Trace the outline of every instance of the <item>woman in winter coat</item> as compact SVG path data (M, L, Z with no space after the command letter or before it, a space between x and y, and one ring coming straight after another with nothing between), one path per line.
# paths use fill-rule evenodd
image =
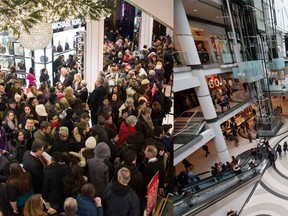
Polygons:
M24 136L25 131L21 129L14 132L14 138L11 142L9 146L10 160L17 161L18 163L22 163L23 158L24 154L27 149L27 141Z
M119 140L116 145L117 149L118 148L126 141L126 137L131 133L135 133L136 132L136 128L135 127L137 123L137 118L134 116L132 115L127 117L126 121L121 124L120 129L118 136L119 136Z
M46 68L44 68L41 70L41 74L39 79L40 83L46 83L47 87L49 88L51 83L50 78L48 72Z
M32 86L36 86L36 81L34 68L33 70L32 66L29 70L29 72L26 78L29 82L29 88Z

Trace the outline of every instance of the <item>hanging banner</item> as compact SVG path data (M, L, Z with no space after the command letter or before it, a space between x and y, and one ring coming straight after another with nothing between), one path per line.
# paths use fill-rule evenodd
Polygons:
M84 63L84 46L85 42L84 40L85 36L85 32L77 32L75 38L75 47L77 60L78 66L78 71L82 73L81 74L83 77Z
M152 215L152 212L156 204L157 196L158 192L159 176L159 170L154 176L148 185L147 190L147 201L146 216Z

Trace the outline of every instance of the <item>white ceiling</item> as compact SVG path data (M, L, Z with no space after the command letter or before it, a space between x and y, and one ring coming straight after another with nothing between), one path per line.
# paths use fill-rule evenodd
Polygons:
M174 17L174 13L173 9L174 5L174 1L172 0L124 0L126 1L135 7L136 7L142 11L143 11L150 15L159 22L168 27L173 30L174 23L173 19Z
M210 21L219 23L224 24L224 22L221 8L221 4L222 4L220 0L183 0L184 7L186 11L186 14L193 17L199 18Z

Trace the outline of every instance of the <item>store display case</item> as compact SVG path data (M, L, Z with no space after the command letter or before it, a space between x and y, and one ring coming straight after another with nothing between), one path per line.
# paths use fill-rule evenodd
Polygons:
M32 66L31 59L31 52L20 45L21 44L14 39L10 37L9 38L8 32L1 32L0 35L0 63L1 71L4 72L8 72L10 66L15 66L16 70L16 73L21 85L26 87L26 73L28 67L28 69Z

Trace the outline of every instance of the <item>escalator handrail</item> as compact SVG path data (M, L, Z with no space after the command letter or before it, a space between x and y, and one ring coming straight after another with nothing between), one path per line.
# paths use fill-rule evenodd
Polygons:
M210 188L215 187L217 184L222 183L226 181L228 181L232 179L233 178L237 177L238 175L236 175L235 173L235 175L223 180L224 181L219 181L215 184L211 185L206 188L202 190L198 191L198 193L202 191L207 190ZM192 197L193 196L198 195L196 194L192 194L189 196L185 197L182 199L175 201L174 205L181 201L185 199L185 200ZM258 164L254 169L258 167L266 158L263 158L262 156L262 158ZM244 175L244 173L245 173L251 170L252 169L249 169L245 171L240 174L239 175ZM195 186L194 184L193 186Z
M183 187L183 190L188 188L191 187L199 186L201 184L205 183L214 179L220 178L224 175L225 175L230 172L233 173L233 171L227 170L229 171L222 172L216 175L207 177L203 179L202 178L199 182L195 183L189 183L187 186ZM245 161L240 165L240 169L247 165L247 164L250 160L252 157L252 155L249 155L249 157L245 159ZM223 180L225 180L224 178ZM218 182L220 182L219 180ZM206 189L205 187L204 189Z

